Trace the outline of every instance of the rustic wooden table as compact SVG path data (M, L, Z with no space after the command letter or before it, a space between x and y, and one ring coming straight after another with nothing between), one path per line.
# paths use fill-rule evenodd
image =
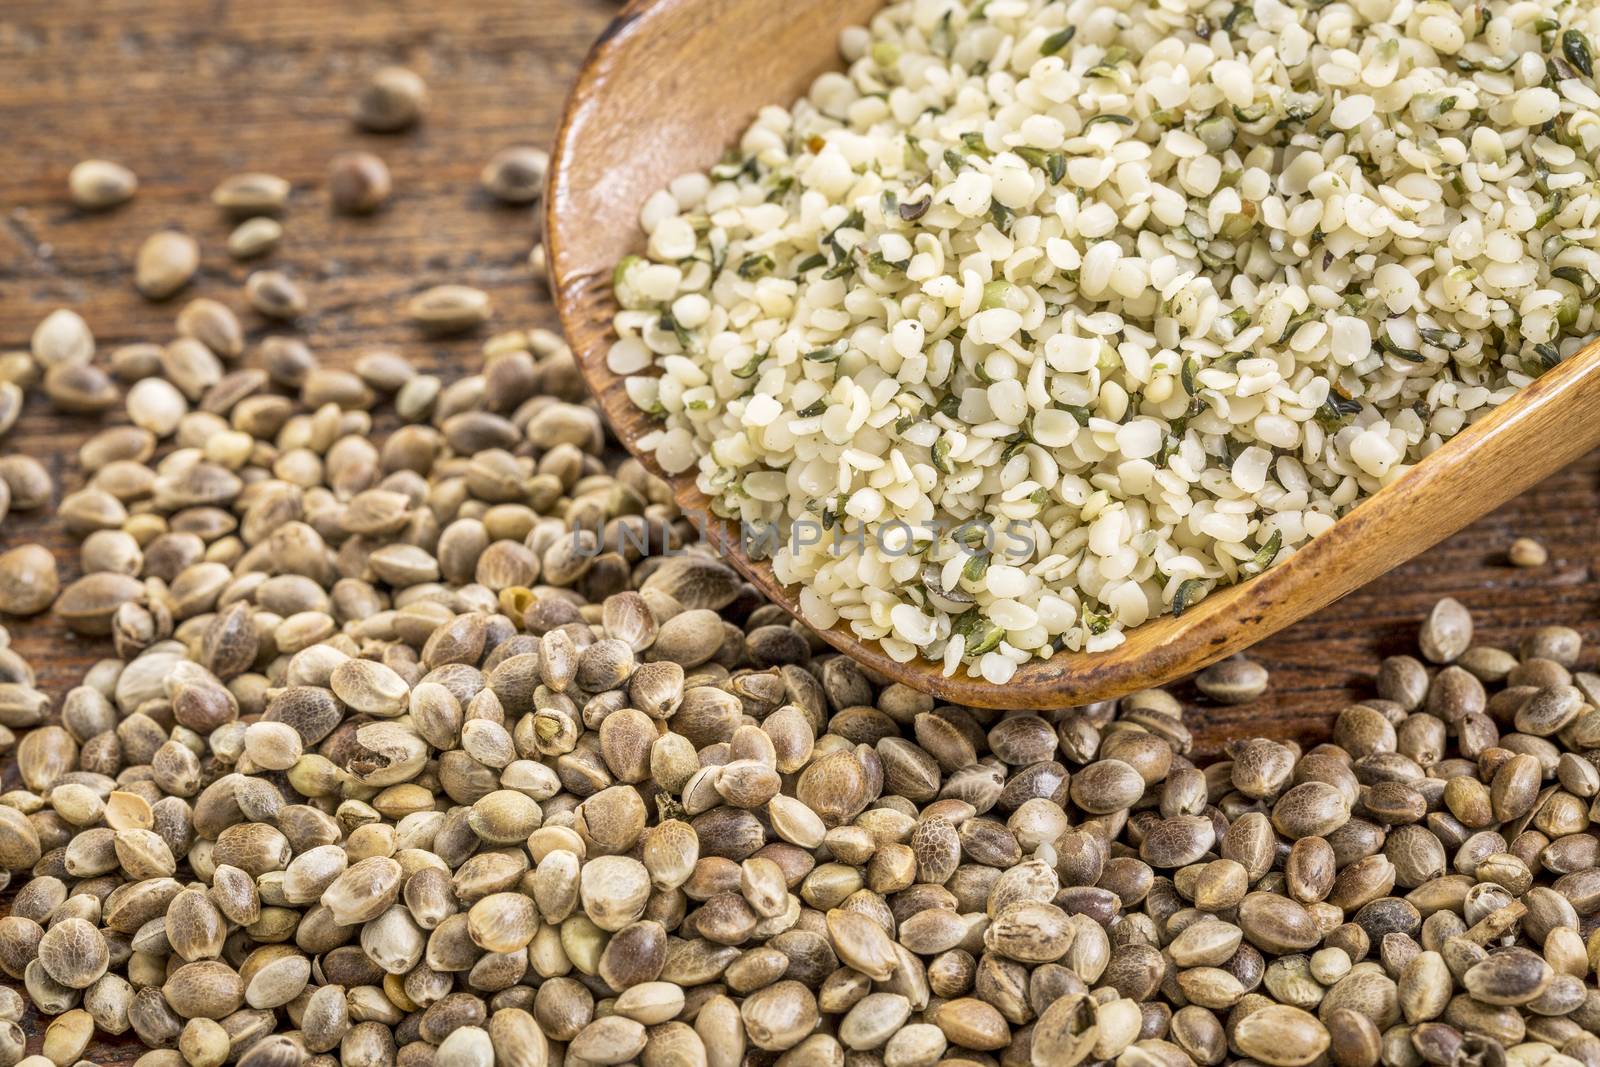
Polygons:
M73 306L91 323L102 354L123 343L170 338L177 309L190 296L215 296L244 313L241 284L252 270L270 264L303 282L313 308L291 332L251 314L244 319L252 343L272 332L300 333L324 360L340 365L375 347L392 347L453 377L476 365L482 339L495 329L556 325L553 307L525 263L539 228L535 209L501 207L479 188L478 173L493 152L512 144L545 144L552 138L568 86L589 45L618 7L612 0L473 0L469 2L304 0L267 4L179 0L8 0L0 12L0 350L26 347L37 319L56 306ZM247 170L271 171L295 185L279 251L246 264L231 260L223 247L231 224L208 198L222 177ZM420 72L431 85L431 107L419 128L397 135L360 134L349 118L352 95L372 69L398 61ZM496 314L489 327L459 340L427 341L400 314L407 298L430 285L463 281L491 293ZM201 275L181 296L160 304L145 301L131 285L131 262L142 239L163 226L190 232L202 245ZM352 218L331 213L324 182L330 156L354 147L379 153L393 171L394 197L376 217ZM53 415L38 396L2 447L39 455L67 491L76 487L74 450L99 420ZM47 688L62 693L104 649L45 623L8 620L16 646L33 659ZM140 189L131 203L104 213L81 212L65 196L65 178L73 163L89 156L119 161L140 175ZM74 551L43 512L11 514L0 535L6 545L37 539L59 550L64 581L76 576Z
M75 306L90 322L102 348L167 336L176 305L147 303L131 287L131 260L141 240L158 227L181 227L203 245L201 276L186 295L209 295L242 308L238 287L252 267L229 260L222 246L230 226L207 200L212 185L231 172L267 169L295 185L282 248L265 261L302 279L314 302L300 329L321 356L339 364L372 347L393 347L450 375L474 367L480 338L424 342L397 312L408 296L429 285L458 280L487 290L495 301L494 328L555 325L549 298L529 278L524 258L537 236L534 214L495 206L477 186L478 170L495 150L514 143L544 144L555 130L565 92L587 48L617 7L611 0L284 0L274 4L188 0L7 0L0 19L0 349L25 347L36 321L56 306ZM1368 692L1377 657L1412 650L1416 625L1436 597L1453 594L1473 609L1485 641L1513 645L1531 627L1559 621L1600 640L1597 521L1600 517L1600 456L1598 452L1385 578L1259 646L1253 654L1272 671L1273 690L1257 704L1230 708L1193 704L1204 750L1214 750L1229 737L1258 732L1320 740L1340 706ZM349 100L365 73L390 61L410 65L429 81L433 103L421 128L396 136L358 134L348 119ZM322 181L331 155L356 146L382 154L393 171L396 195L378 219L332 216ZM48 692L60 696L106 648L47 621L6 619L15 646L33 661ZM68 490L76 487L71 456L94 422L52 415L36 399L3 447L40 456ZM87 156L117 160L138 172L142 187L132 203L103 215L80 212L64 196L71 164ZM45 511L6 519L0 547L38 540L58 550L64 581L76 576L75 550ZM1504 549L1519 534L1538 536L1550 549L1551 562L1537 571L1515 570ZM89 1050L101 1064L129 1063L142 1049L126 1040ZM252 342L272 331L253 316L247 322Z

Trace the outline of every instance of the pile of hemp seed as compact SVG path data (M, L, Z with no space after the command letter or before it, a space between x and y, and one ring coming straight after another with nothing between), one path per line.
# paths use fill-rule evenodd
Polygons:
M1600 787L1600 677L1578 670L1581 636L1562 625L1532 631L1515 651L1476 643L1468 610L1445 599L1422 624L1419 654L1375 663L1376 695L1339 713L1327 745L1245 739L1198 767L1180 701L1160 690L1057 713L1001 713L943 705L835 654L700 546L665 485L617 454L560 338L541 330L498 333L485 344L482 371L447 383L384 351L339 370L282 335L253 345L227 302L203 297L180 305L174 340L99 353L87 322L65 309L41 322L30 351L0 355L0 433L32 392L60 411L122 413L79 450L80 484L58 500L59 523L81 543L82 576L61 589L50 551L27 544L0 554L0 611L55 616L108 651L68 693L40 692L30 665L0 639L0 748L14 757L22 786L0 796L0 864L15 896L0 926L0 1000L0 1067L80 1066L97 1035L145 1045L136 1067L744 1067L1219 1067L1599 1067L1600 845L1590 818ZM223 181L214 199L240 219L231 254L269 254L288 183L252 173ZM175 230L152 236L135 263L135 284L152 299L176 295L193 276L199 248ZM363 128L402 129L420 117L427 90L412 72L378 73L357 104ZM426 330L462 330L488 317L483 293L454 284L427 291L409 311ZM329 183L340 210L369 211L389 190L381 159L344 155ZM544 154L517 148L490 162L484 183L510 203L538 198ZM47 508L57 492L42 464L17 454L0 460L6 507ZM98 161L73 171L73 200L107 210L135 191L132 173ZM1212 700L1245 703L1266 691L1266 671L1237 657L1196 679ZM255 313L292 322L308 298L281 272L260 271L243 296ZM51 1021L33 1038L29 1005Z

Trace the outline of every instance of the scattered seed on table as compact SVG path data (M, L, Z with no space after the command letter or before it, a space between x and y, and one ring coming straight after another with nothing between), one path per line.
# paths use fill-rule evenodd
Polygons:
M1232 656L1202 670L1195 678L1196 687L1207 697L1224 704L1243 704L1257 699L1266 691L1269 680L1268 671L1258 663L1243 656Z
M118 163L97 159L89 159L76 164L69 173L68 186L70 196L74 204L88 210L103 210L125 203L133 197L138 187L138 180L133 171Z
M266 254L276 248L283 236L283 226L276 220L263 215L243 220L229 235L227 241L228 253L235 259L247 259Z
M1549 559L1549 552L1540 541L1529 537L1519 537L1513 541L1508 551L1509 560L1515 566L1525 568L1537 568L1545 565Z
M286 206L291 192L291 182L274 174L259 172L247 172L229 176L221 181L212 192L212 202L229 215L241 218L279 214Z
M307 300L301 287L285 274L275 270L260 270L252 273L246 280L245 289L251 305L257 312L269 318L284 320L291 320L304 313L307 307Z
M78 313L70 309L58 308L43 318L34 329L31 340L32 356L40 368L46 369L63 365L88 363L95 354L95 339L87 323Z
M456 284L434 286L414 296L406 305L406 315L427 332L437 334L457 333L470 329L488 320L493 310L487 293L475 288Z
M514 146L497 152L486 165L481 175L481 181L485 189L498 200L508 204L528 204L539 200L543 193L550 158L545 150L530 146Z
M360 128L374 132L398 132L416 124L422 117L428 101L427 86L423 79L410 69L399 66L386 66L374 72L366 85L355 98L353 119Z
M392 189L392 183L388 167L380 157L368 152L342 152L335 156L330 164L328 180L330 199L334 209L340 213L357 215L373 213L388 200Z
M59 590L59 580L54 556L48 549L36 544L23 544L0 554L0 612L16 615L32 615L47 610Z
M75 414L91 414L109 410L120 402L121 394L107 373L98 366L90 363L74 363L54 366L45 371L42 386L46 397L57 411Z
M200 298L191 301L180 310L175 323L179 335L196 339L223 360L234 360L242 355L245 343L242 327L236 315L227 305L211 298Z
M1470 645L1473 637L1472 619L1466 608L1454 598L1446 597L1436 603L1425 622L1419 635L1420 650L1428 661L1437 664L1450 664L1464 653Z
M12 510L29 511L49 503L54 496L54 484L50 473L36 457L23 454L0 456L0 481L4 481L9 491Z
M198 269L200 258L199 245L185 233L164 229L152 235L144 241L138 251L135 266L135 285L142 294L152 300L163 300L173 295L189 283Z

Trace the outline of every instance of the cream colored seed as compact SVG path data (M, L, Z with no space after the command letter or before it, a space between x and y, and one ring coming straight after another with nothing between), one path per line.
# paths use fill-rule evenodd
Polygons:
M291 189L289 181L275 175L259 172L250 172L229 176L216 186L211 197L213 203L227 213L243 217L274 214L285 208Z
M88 210L104 210L121 204L132 198L138 187L138 177L125 166L107 160L91 159L76 164L69 173L68 190L74 204Z
M105 809L99 795L85 785L71 783L51 789L50 798L51 806L61 817L74 826L88 826L100 821Z
M41 1048L44 1057L57 1067L66 1067L79 1061L87 1048L95 1029L94 1019L83 1009L74 1009L56 1017L46 1028Z
M406 313L415 323L428 332L443 334L462 332L487 321L492 311L488 295L480 290L465 285L440 285L421 292L406 304Z
M376 132L395 132L414 125L425 111L428 97L427 85L419 75L405 67L389 66L375 71L355 101L354 119L361 128Z
M78 313L69 309L61 308L50 313L36 326L31 339L31 353L41 368L88 363L95 353L95 340L87 324Z
M135 264L135 285L142 294L152 300L161 300L171 296L188 284L198 269L200 258L199 248L194 239L180 232L168 230L159 232L146 239L138 251Z
M272 270L255 271L246 279L245 288L248 299L255 310L268 318L283 320L292 320L307 310L307 301L303 290L283 272Z
M283 226L276 220L262 215L245 220L232 230L227 239L227 250L233 258L241 260L253 258L271 252L281 242L284 232Z
M535 202L543 193L545 179L549 164L549 156L544 150L528 146L516 146L498 152L486 165L481 176L482 185L491 195L507 204L523 204Z
M149 802L140 794L124 791L113 791L105 803L105 818L107 825L116 830L133 829L149 829L153 824L153 815Z
M1508 556L1513 565L1523 568L1535 568L1543 566L1549 559L1549 552L1542 543L1535 539L1521 536L1513 541L1508 551Z
M170 383L161 378L146 378L134 384L127 393L126 406L129 419L136 426L149 431L159 437L166 437L172 434L188 410L188 404L182 393Z
M32 615L46 610L54 600L60 588L54 555L47 549L37 544L24 544L0 554L0 612L15 615Z
M329 685L335 695L355 710L376 715L397 715L405 709L410 691L403 678L385 665L368 660L348 659L334 668L329 679Z
M179 1036L178 1047L186 1062L192 1067L220 1067L227 1059L230 1043L228 1032L220 1023L205 1017L188 1020Z
M245 752L254 763L266 770L287 770L297 762L302 752L301 736L288 724L272 722L257 722L246 728L244 739Z

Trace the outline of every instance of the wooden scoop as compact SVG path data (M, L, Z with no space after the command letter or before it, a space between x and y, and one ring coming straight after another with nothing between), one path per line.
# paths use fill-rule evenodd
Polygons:
M552 162L546 226L552 285L562 324L588 383L621 441L649 470L671 483L678 502L717 549L770 599L798 616L798 588L779 585L769 564L744 558L736 525L711 515L691 475L669 476L635 443L654 423L627 398L623 381L605 366L616 305L611 292L612 269L623 256L643 249L638 213L647 197L677 176L714 165L763 105L789 106L821 72L840 67L836 43L841 28L870 20L879 0L776 4L769 0L634 0L602 35L588 58L569 101ZM1600 444L1600 342L1549 371L1508 403L1473 425L1279 565L1252 580L1212 593L1180 617L1165 616L1130 631L1124 644L1106 653L1064 653L1027 663L1002 687L965 676L945 677L936 663L895 663L876 642L859 639L843 623L820 633L828 643L881 673L950 702L989 708L1038 709L1070 707L1171 681L1267 637L1421 552Z

